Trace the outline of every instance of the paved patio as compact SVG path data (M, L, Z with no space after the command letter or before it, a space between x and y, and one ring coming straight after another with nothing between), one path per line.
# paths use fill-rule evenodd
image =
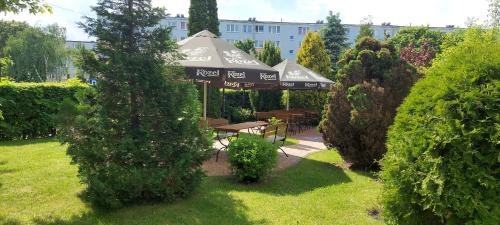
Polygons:
M311 129L296 135L291 136L299 140L299 144L282 147L289 156L290 157L286 157L279 149L279 158L278 163L277 170L281 170L296 164L301 160L306 157L310 154L316 152L326 149L320 134L316 129ZM226 151L221 151L219 155L219 160L215 162L216 158L215 154L208 160L203 164L202 168L204 169L208 176L223 176L230 175L231 171L228 164ZM215 147L219 148L221 144L216 141L214 144Z

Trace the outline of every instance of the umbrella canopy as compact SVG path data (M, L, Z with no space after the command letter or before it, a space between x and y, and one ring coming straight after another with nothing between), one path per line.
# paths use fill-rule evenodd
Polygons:
M273 67L275 70L279 71L280 77L280 88L283 89L313 90L317 89L328 90L334 83L334 82L307 68L299 64L292 62L287 59L279 64Z
M214 34L205 30L176 43L179 45L179 52L186 56L178 62L186 69L186 73L189 79L204 83L204 106L203 116L206 120L207 98L207 85L222 88L231 88L235 89L255 87L255 84L260 84L268 86L278 86L279 82L279 73L271 67L263 63L231 44L219 38Z
M189 78L199 81L212 81L211 86L230 87L242 83L279 84L279 73L271 67L263 63L231 44L219 38L214 34L205 30L178 42L180 52L187 56L182 60L178 62L185 67Z

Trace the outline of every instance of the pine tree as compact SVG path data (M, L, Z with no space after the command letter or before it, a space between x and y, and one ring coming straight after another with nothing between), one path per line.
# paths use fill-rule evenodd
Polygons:
M331 67L331 61L322 38L318 32L309 32L305 36L297 53L297 63L318 73L327 78L332 79ZM321 91L313 90L311 91L289 91L289 98L290 108L307 108L315 110L319 113L321 112L326 101L326 91Z
M268 111L278 109L280 108L280 104L282 93L280 90L261 90L257 91L252 91L250 94L250 98L252 106L255 111ZM281 51L279 47L274 43L269 41L265 41L263 47L257 54L257 58L264 63L272 67L278 64L282 61L281 56Z
M217 4L216 0L191 0L189 11L188 28L188 35L191 36L205 29L217 35L220 35L219 28L219 24L217 8ZM207 117L219 118L221 116L222 106L222 95L219 89L212 87L208 87ZM199 93L203 93L203 89L202 85L198 85ZM203 96L199 94L199 100L203 102Z
M348 47L347 38L346 34L348 33L348 29L344 27L341 23L341 21L339 13L335 14L331 11L327 18L327 22L325 26L321 32L321 36L324 41L326 49L330 57L332 68L332 74L334 75L337 70L337 62L339 59L342 51Z
M151 7L151 0L128 0L124 1L102 0L93 9L97 15L97 19L87 17L86 22L81 25L89 35L97 37L96 54L84 58L84 63L98 73L97 92L79 94L79 106L67 107L62 116L60 132L61 141L69 145L68 152L73 162L79 165L79 176L86 187L84 197L97 205L113 208L136 202L151 201L169 201L189 195L201 181L203 173L200 167L208 155L210 144L205 134L199 129L200 105L196 100L196 90L192 84L174 82L180 78L180 70L162 56L169 55L176 60L176 45L170 38L170 28L163 28L157 25L165 16L164 9Z
M219 28L218 11L217 4L216 0L191 0L190 3L188 25L188 36L193 35L205 29L217 35L220 35Z

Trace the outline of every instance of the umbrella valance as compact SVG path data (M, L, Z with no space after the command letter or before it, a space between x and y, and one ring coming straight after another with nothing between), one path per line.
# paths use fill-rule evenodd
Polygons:
M271 84L279 82L279 75L277 71L263 63L231 44L219 38L215 35L206 30L198 33L190 37L178 42L180 52L185 55L184 59L178 62L186 68L186 73L190 79L205 81L216 81L220 82L225 81L235 83L266 83Z
M334 82L307 68L299 64L286 60L273 67L275 70L279 71L280 77L280 85L281 89L301 89L306 90L323 89L328 90L334 83Z

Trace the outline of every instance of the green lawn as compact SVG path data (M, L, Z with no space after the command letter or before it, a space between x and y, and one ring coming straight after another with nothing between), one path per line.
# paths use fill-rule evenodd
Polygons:
M77 167L69 164L70 160L65 154L65 147L52 140L31 141L0 143L0 224L156 224L270 224L384 224L367 215L367 210L377 207L381 184L365 173L340 169L334 164L342 161L335 151L325 151L315 154L293 167L275 174L262 184L248 185L237 184L231 177L207 177L194 195L189 198L169 204L154 204L134 206L111 212L99 211L82 202L78 196L83 187L76 176Z

